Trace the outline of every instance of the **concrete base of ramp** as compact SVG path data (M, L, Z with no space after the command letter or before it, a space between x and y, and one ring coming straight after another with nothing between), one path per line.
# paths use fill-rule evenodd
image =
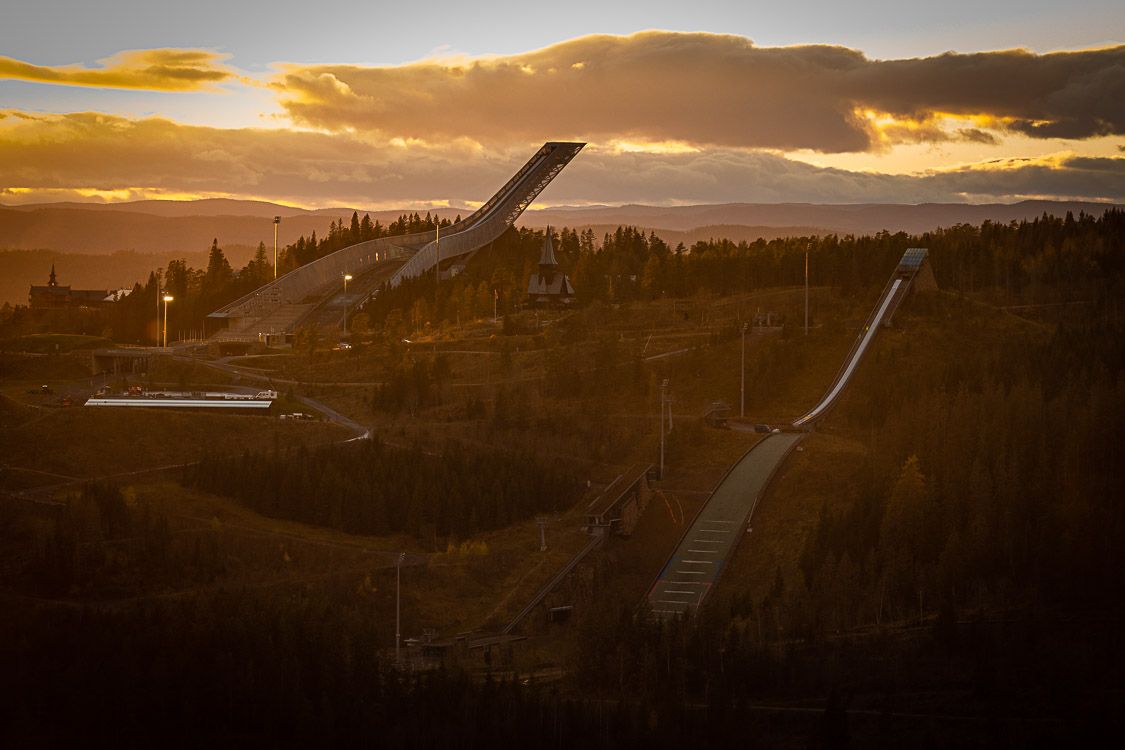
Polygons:
M648 593L647 600L654 614L665 619L688 613L700 605L718 580L723 568L745 534L754 509L776 471L791 451L803 437L803 433L773 433L754 446L725 476L694 520Z

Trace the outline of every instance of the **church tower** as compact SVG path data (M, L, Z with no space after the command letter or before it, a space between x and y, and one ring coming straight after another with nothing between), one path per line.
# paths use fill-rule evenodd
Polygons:
M543 247L539 264L539 283L543 286L549 287L553 279L558 267L558 263L554 253L551 231L548 224L546 231L546 238Z
M537 273L532 273L528 283L528 300L531 305L539 307L557 307L571 305L574 299L574 289L568 277L559 271L559 265L554 252L551 230L548 225Z

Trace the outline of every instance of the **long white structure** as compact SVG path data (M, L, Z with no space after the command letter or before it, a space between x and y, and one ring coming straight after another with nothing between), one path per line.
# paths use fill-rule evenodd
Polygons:
M869 345L882 322L894 296L902 285L902 279L895 279L877 307L875 316L866 326L858 346L854 348L852 353L845 366L824 398L810 411L792 423L796 427L801 427L814 421L833 404L849 381L854 371L867 350Z
M873 311L867 320L863 330L848 355L828 391L818 404L804 415L793 421L792 426L799 428L808 427L822 417L837 400L849 382L880 327L887 326L926 263L928 252L921 248L911 248L906 250L893 276L884 289ZM927 278L932 281L932 274L926 266Z
M153 399L141 397L109 397L107 398L91 398L86 401L85 406L160 408L238 410L256 410L265 411L271 407L273 401L243 400L216 401L193 399Z
M198 409L267 411L278 397L277 391L268 390L252 394L225 392L185 392L151 391L140 395L96 396L87 400L84 406Z

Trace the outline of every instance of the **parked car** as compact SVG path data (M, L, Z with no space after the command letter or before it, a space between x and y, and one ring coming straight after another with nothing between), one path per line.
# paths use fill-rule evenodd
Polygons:
M770 433L772 429L768 424L759 423L754 425L754 432L759 433Z

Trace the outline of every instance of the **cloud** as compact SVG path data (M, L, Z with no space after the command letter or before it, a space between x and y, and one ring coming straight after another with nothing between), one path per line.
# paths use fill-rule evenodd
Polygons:
M625 36L589 35L519 55L426 61L391 67L325 65L284 67L274 83L282 104L298 123L328 130L353 130L432 141L462 136L487 144L548 137L600 141L611 139L673 141L709 146L848 152L877 150L898 142L939 141L959 137L942 129L943 119L976 118L990 131L1009 129L1036 137L1084 138L1125 133L1125 47L1039 55L1020 50L885 61L871 60L857 50L827 45L763 48L740 36L652 31Z
M14 79L42 83L89 87L170 91L188 91L212 88L216 84L236 77L235 72L221 63L230 55L196 49L152 49L124 51L99 61L101 67L91 68L76 65L64 66L39 66L0 55L0 79Z
M104 192L117 190L270 197L314 204L339 198L370 204L381 201L423 200L465 195L486 197L510 176L507 171L518 157L494 153L484 157L474 144L455 142L440 147L375 145L357 136L274 129L227 129L186 125L156 118L136 120L94 112L54 115L0 110L0 189L41 190L79 189Z
M986 145L998 145L1001 141L993 134L977 128L961 128L956 131L961 140L974 143L978 143Z
M96 113L50 115L0 111L0 201L58 200L69 190L75 198L227 196L264 198L311 206L349 204L373 208L423 205L442 200L458 206L487 199L531 155L538 144L533 142L504 148L485 148L464 138L439 145L405 141L389 144L361 134L188 126L161 119L134 120ZM1125 201L1125 156L1081 157L1065 154L1032 159L1011 159L913 175L891 175L817 167L776 154L725 148L634 150L592 146L584 150L544 192L537 205L602 203L821 202L831 203L961 201L1002 201L1041 197Z
M874 108L906 118L923 116L935 112L995 117L1009 129L1035 137L1076 139L1125 133L1125 45L1110 48L1037 54L1021 50L959 54L950 52L936 57L876 62L854 69L846 77L844 91Z

